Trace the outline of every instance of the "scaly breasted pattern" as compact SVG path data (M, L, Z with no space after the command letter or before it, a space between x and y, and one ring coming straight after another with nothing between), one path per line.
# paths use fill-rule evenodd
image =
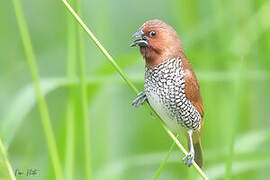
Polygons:
M166 60L160 64L152 67L146 67L145 76L145 81L144 85L145 91L146 96L151 106L152 106L165 122L169 128L175 132L179 132L182 127L187 129L198 130L200 126L201 116L195 107L191 102L186 96L185 91L185 76L183 67L182 62L180 58L174 58L172 59Z

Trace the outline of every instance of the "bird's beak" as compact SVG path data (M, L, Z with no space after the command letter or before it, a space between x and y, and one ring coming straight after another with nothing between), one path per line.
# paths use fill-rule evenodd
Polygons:
M144 33L141 28L139 30L132 35L132 37L134 40L131 44L131 45L129 46L134 47L138 45L140 47L149 47L149 44L147 38L144 34Z

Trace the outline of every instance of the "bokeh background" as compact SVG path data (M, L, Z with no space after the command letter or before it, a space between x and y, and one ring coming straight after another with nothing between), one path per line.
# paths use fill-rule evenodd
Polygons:
M143 90L144 63L137 49L130 48L131 36L147 19L160 18L175 28L182 40L183 47L199 79L205 110L205 119L202 142L204 150L205 164L203 170L213 179L269 179L270 175L270 56L270 1L262 0L229 0L225 1L207 0L173 0L161 1L151 0L147 1L141 0L132 1L120 0L81 0L80 2L82 18L128 76L138 89ZM88 120L90 124L91 163L92 179L98 180L113 179L152 179L156 171L166 155L172 142L158 120L154 118L146 107L135 109L130 105L135 95L120 77L111 65L82 31L83 47L78 42L78 31L74 30L75 22L61 1L49 0L45 1L21 0L23 11L32 41L39 71L41 87L46 99L64 175L67 174L66 164L69 157L67 150L72 141L74 149L73 157L74 179L85 179L84 134L81 96L79 57L80 52L84 55L87 87ZM24 51L12 1L0 1L0 136L8 153L8 157L14 170L38 169L39 174L31 179L55 179L40 115L33 88L33 83ZM175 148L161 174L160 179L194 179L199 176L193 168L187 168L182 162L183 153ZM7 169L0 155L0 179L8 179ZM68 125L73 116L74 142L68 132ZM75 71L75 80L69 79L70 68ZM68 59L76 59L70 66ZM180 135L180 141L185 143L185 138ZM17 176L18 179L26 179L26 176ZM72 99L70 95L70 86L73 90ZM70 103L74 114L71 118Z

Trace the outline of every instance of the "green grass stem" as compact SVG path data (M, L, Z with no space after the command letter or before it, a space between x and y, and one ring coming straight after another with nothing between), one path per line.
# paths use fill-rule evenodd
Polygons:
M79 69L80 75L79 73L80 81L81 98L82 108L83 117L84 135L84 144L85 168L85 173L86 179L90 180L91 178L91 166L90 137L90 126L88 114L89 113L88 108L88 102L87 85L85 65L84 46L83 36L82 29L78 26L77 31L78 39L78 43L79 63ZM78 0L77 5L77 12L80 13L80 5Z
M1 137L0 140L0 149L1 155L8 171L9 176L11 180L16 180L15 176L10 163L8 159L7 153L6 153Z
M40 83L38 69L36 63L34 52L31 41L26 22L25 21L23 13L20 2L19 0L13 0L13 3L17 20L19 28L21 35L23 46L25 51L26 59L30 69L30 71L33 81L34 88L40 112L41 117L41 121L44 129L49 151L50 156L54 170L56 179L59 180L63 179L62 174L60 162L57 150L56 142L54 136L53 130L52 128L48 110L46 102L40 87Z
M172 145L171 145L169 150L167 154L164 159L160 165L153 178L155 180L157 180L162 172L164 168L167 163L170 156L172 152L174 147L175 147L175 142L173 142Z
M66 161L65 168L66 166L65 173L65 179L70 180L74 179L74 163L75 145L74 147L75 141L75 112L74 87L70 86L69 89L69 96L67 105L66 118L66 124L67 129L66 136ZM67 74L68 80L73 81L75 81L76 77L76 29L76 25L72 19L68 15L67 17L68 39L68 53L67 51L68 57L67 70ZM69 1L73 4L75 4L76 3L72 0Z
M61 0L72 15L77 21L85 31L87 34L97 47L109 61L117 71L123 79L133 91L137 94L138 92L137 88L134 85L128 78L112 57L108 52L102 45L95 36L92 32L86 25L82 20L80 17L73 9L66 0ZM187 154L187 151L185 149L174 134L162 123L163 126L166 131L175 142L176 144L184 154ZM208 179L208 178L198 165L193 161L193 165L196 169L203 179Z
M131 82L123 71L108 52L102 45L92 32L86 25L82 20L80 17L74 10L66 0L62 0L66 7L73 16L78 22L80 25L86 32L89 37L92 41L98 48L102 53L109 61L117 71L123 79L137 95L138 91L139 92L132 82Z
M239 119L240 105L242 95L241 94L243 90L243 77L242 77L244 69L243 60L239 60L241 61L237 63L236 64L234 68L236 68L236 77L234 81L232 83L234 84L232 85L233 91L233 98L231 98L235 101L232 104L232 109L231 114L235 115L231 117L230 122L231 120L230 133L229 144L229 148L227 157L226 162L225 179L228 180L232 178L232 169L234 156L235 152L234 151L236 131L237 129Z
M74 179L74 162L75 164L74 158L75 150L74 146L75 142L75 136L74 138L75 133L75 129L74 116L75 110L72 97L68 97L70 98L68 101L67 105L66 120L67 125L66 140L66 153L65 172L65 179L70 180ZM70 96L72 96L71 94Z

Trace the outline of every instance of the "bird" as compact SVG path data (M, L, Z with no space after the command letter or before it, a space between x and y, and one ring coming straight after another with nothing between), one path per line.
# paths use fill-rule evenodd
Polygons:
M183 158L184 164L190 167L194 160L200 168L203 166L203 155L201 139L203 123L204 109L198 81L196 76L190 65L189 61L184 52L181 41L177 33L173 28L173 27L158 19L154 19L145 22L132 36L133 41L130 46L133 47L139 47L141 55L145 61L144 88L144 91L140 92L132 103L133 106L138 107L148 100L150 105L164 122L167 127L174 133L180 134L181 133L185 134L188 144L189 151L185 157Z

